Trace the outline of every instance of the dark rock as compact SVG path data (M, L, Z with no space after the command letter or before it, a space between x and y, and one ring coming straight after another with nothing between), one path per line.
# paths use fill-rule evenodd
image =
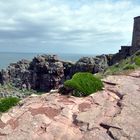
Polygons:
M63 62L64 70L65 80L69 80L70 79L72 75L71 70L75 64L71 62Z
M59 88L59 93L63 95L70 95L75 91L73 89L65 86L63 86Z
M22 60L16 63L14 63L10 64L6 70L2 70L0 73L0 82L1 84L5 84L11 82L14 86L24 90L25 89L32 89L40 91L44 91L48 92L52 89L56 89L61 88L65 80L70 79L74 73L79 72L88 72L95 73L101 71L102 71L108 67L108 60L107 56L103 55L95 57L84 57L77 61L76 63L60 61L57 57L56 55L42 55L40 56L34 57L34 58L31 62L26 60Z
M99 55L101 56L91 57L84 57L78 60L74 66L72 67L71 71L71 75L72 75L77 72L88 72L95 73L103 71L108 67L108 60L106 56L107 55Z
M0 73L0 83L4 85L5 84L9 82L9 74L7 70L2 69Z
M119 52L113 55L111 61L111 65L112 65L119 62L120 61L124 59L125 59L130 56L130 49L133 47L129 46L121 46L121 50L119 50Z
M30 66L29 70L30 70L32 76L31 76L32 78L30 84L31 82L31 87L34 89L45 91L48 91L52 89L57 89L61 85L64 78L64 70L63 63L58 60L56 56L56 55L44 55L36 57L35 57L31 63Z
M38 56L36 57L30 62L26 60L22 60L16 63L14 63L10 64L6 70L2 70L0 73L0 83L4 84L10 82L14 84L14 86L18 87L22 89L29 89L31 88L37 90L46 91L50 91L48 90L59 88L59 86L63 83L64 79L64 70L63 63L59 61L56 55L41 55L43 56Z

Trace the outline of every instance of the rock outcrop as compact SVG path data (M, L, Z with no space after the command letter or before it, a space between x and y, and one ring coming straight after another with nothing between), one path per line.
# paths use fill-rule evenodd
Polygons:
M103 71L108 67L108 60L106 55L99 55L101 56L91 57L84 57L78 60L72 68L71 71L72 75L77 72L83 72L87 71L93 73L95 73Z
M0 118L0 140L27 140L66 140L140 140L140 110L140 69L128 75L109 76L103 80L105 84L104 90L83 98L79 98L59 95L58 93L52 94L46 94L38 96L31 96L21 101L18 106L15 107L6 113L2 114Z
M18 63L11 63L5 71L9 76L8 75L9 79L8 79L4 82L7 83L11 82L12 83L17 87L23 88L25 85L29 90L30 88L29 81L28 81L30 78L30 71L28 69L30 65L30 61L26 60L22 60L20 61L16 62Z
M86 57L82 58L75 63L75 64L71 62L64 62L58 59L56 55L42 55L34 58L32 61L22 60L16 63L10 64L6 70L1 70L0 75L0 83L2 84L11 83L16 87L20 88L21 89L32 89L40 91L44 91L48 92L52 89L57 89L62 86L62 85L66 79L70 79L74 73L79 72L90 72L94 73L105 70L108 66L108 61L107 56L103 55L95 57Z
M22 88L39 90L44 91L48 91L52 89L58 88L62 83L64 76L64 70L63 63L57 59L57 56L53 55L54 56L48 55L41 55L43 56L38 56L36 57L30 62L26 60L22 60L16 63L12 64L10 64L6 70L2 70L0 73L0 79L1 84L9 83L9 82L13 84L16 87Z
M31 74L31 79L30 83L32 88L35 89L43 91L48 91L52 89L58 89L61 84L63 83L64 79L64 67L62 62L58 60L57 56L56 55L50 56L52 55L44 55L36 57L35 57L31 63L30 64L29 70Z

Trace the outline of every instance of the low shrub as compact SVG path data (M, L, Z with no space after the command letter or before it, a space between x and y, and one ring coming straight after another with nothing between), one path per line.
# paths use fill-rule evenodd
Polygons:
M124 65L123 70L130 70L135 69L135 66L130 64L129 64L125 66Z
M138 66L140 66L140 56L136 56L134 59L135 64Z
M10 97L6 98L0 99L0 112L4 112L8 110L13 106L17 105L17 103L21 100L19 98L13 97Z
M64 86L74 89L73 95L78 97L81 96L87 96L91 94L92 93L96 92L100 90L102 90L103 85L102 81L98 78L93 76L93 74L85 72L81 72L74 74L71 80L69 80L65 81Z

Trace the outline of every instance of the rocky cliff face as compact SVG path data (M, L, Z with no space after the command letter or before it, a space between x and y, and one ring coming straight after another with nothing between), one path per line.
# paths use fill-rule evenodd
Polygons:
M31 79L30 84L31 84L31 88L44 91L50 91L48 90L59 88L59 86L63 83L64 79L64 67L62 62L58 60L57 56L46 55L42 55L42 56L35 57L31 63L30 64L29 70L31 75Z
M106 55L103 55L99 56L94 57L96 58L92 57L84 57L78 60L72 68L71 71L72 75L73 74L80 71L80 72L84 72L87 71L93 73L95 73L103 71L108 67L108 60Z
M86 57L82 58L75 63L76 64L69 62L64 62L58 59L56 55L42 55L36 57L30 62L26 60L22 60L16 63L10 64L6 70L1 70L0 75L0 83L3 84L9 83L9 82L22 89L23 88L32 89L42 91L49 91L52 89L57 89L63 85L64 80L69 79L71 78L74 73L79 72L88 72L95 73L101 71L102 71L108 67L108 60L107 56L103 55L95 57Z

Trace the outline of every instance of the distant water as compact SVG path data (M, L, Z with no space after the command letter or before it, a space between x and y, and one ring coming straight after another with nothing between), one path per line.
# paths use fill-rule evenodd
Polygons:
M9 53L5 52L7 53L0 52L0 69L5 68L11 63L17 62L18 61L22 59L32 60L35 56L40 55L42 54L40 53L15 53L11 52L13 53L9 52L11 53L7 52ZM82 54L57 54L59 59L62 60L67 61L71 61L75 62L76 61L80 58L84 56L93 56L93 57L96 55Z

